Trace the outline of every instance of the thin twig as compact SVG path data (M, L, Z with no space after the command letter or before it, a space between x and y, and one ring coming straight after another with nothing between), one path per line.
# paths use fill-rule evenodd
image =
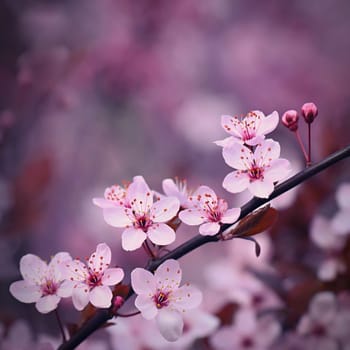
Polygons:
M286 192L343 159L350 157L350 145L345 148L331 155L317 164L312 165L275 187L275 189L268 198L258 198L254 197L241 208L241 213L239 220L243 218L264 204ZM167 254L157 259L150 261L147 266L148 271L153 271L167 259L178 259L201 246L207 243L218 241L221 233L229 228L233 224L226 224L221 226L220 232L215 236L204 236L198 235L186 242ZM76 333L66 342L61 345L58 350L71 350L80 344L91 334L102 326L106 321L115 316L111 310L102 309L91 319ZM126 300L133 295L132 288L125 299Z
M63 343L65 343L67 341L63 325L57 309L57 307L54 311L58 325L62 336Z

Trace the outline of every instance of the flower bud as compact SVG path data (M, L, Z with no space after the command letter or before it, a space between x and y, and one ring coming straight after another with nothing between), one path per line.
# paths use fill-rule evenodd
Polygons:
M296 131L298 128L298 118L299 120L298 112L295 110L289 110L285 112L282 117L282 121L283 125L287 127L288 129L292 131Z
M303 116L307 124L308 122L310 125L318 114L318 110L316 105L314 103L310 102L303 104L303 105L301 109L302 116Z
M125 300L123 297L119 296L115 296L112 302L112 309L114 314L118 313L117 312L123 304L124 304Z

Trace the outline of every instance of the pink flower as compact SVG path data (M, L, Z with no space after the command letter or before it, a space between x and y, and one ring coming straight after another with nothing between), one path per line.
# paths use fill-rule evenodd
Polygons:
M280 147L279 143L269 139L258 145L253 153L249 148L237 143L223 149L223 156L226 163L237 170L228 174L223 181L223 187L228 191L234 193L242 192L247 188L255 197L267 198L274 191L274 183L286 177L290 170L290 164L288 160L279 158L280 154Z
M104 218L107 223L112 226L126 229L122 233L122 248L129 251L138 249L147 237L155 244L160 245L167 245L175 241L175 231L165 223L177 215L180 205L179 200L174 197L167 197L153 203L153 191L150 190L147 184L142 177L136 177L127 189L126 196L127 206L112 207L104 209Z
M163 180L162 184L163 192L168 196L176 197L179 201L182 208L186 208L190 205L189 204L188 200L189 192L187 189L187 184L186 180L182 180L182 181L175 178L176 182L172 179L168 178Z
M146 319L150 320L155 318L160 332L167 341L176 341L181 335L183 331L183 314L186 310L196 308L201 302L202 298L202 294L198 289L187 284L179 288L181 280L182 274L179 263L175 260L171 259L166 261L158 267L154 274L142 268L137 268L131 272L131 281L132 287L137 295L135 302L135 306L141 311L142 316Z
M200 225L199 230L200 234L205 235L214 235L220 231L220 223L234 223L238 218L240 214L240 208L234 208L228 209L228 203L223 199L218 199L214 191L207 186L200 186L193 195L189 197L189 202L191 203L191 207L179 213L179 218L185 223L189 225Z
M13 282L10 286L10 293L18 300L24 303L36 303L36 309L41 313L47 313L57 308L59 302L62 297L69 297L71 294L70 284L66 281L62 272L62 264L72 260L69 254L65 252L60 252L55 255L48 264L37 256L32 254L28 254L22 257L20 261L20 270L23 280Z
M225 131L233 135L223 140L214 142L218 145L225 147L231 145L236 142L242 144L244 143L251 146L257 145L265 139L265 135L273 131L277 127L279 119L278 113L275 111L266 117L262 111L253 111L248 113L245 117L240 119L236 116L232 117L228 115L223 115L221 118L221 124Z
M265 316L258 319L255 313L249 309L241 309L236 313L233 326L224 326L216 333L211 337L210 342L213 347L218 350L229 350L233 349L238 350L243 350L247 349L252 350L268 350L280 334L281 328L277 321L270 317Z
M332 226L336 233L340 235L346 236L350 235L350 222L349 218L350 214L350 183L343 183L338 187L336 194L336 199L339 209L339 210L335 215L332 221Z
M96 252L92 253L86 264L77 259L67 263L66 266L66 274L73 285L72 299L74 307L78 310L82 310L89 302L94 306L100 308L106 308L111 305L112 295L112 290L108 287L118 284L124 278L124 271L120 268L109 268L111 259L111 251L107 244L102 243L97 245Z

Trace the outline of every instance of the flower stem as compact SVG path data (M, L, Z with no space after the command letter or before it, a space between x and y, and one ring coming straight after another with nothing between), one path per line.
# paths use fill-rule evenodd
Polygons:
M298 130L296 130L295 133L296 138L301 149L303 153L306 163L307 167L309 164L309 157L305 149L304 145L302 141ZM310 148L309 149L310 151Z
M55 312L55 314L58 325L62 336L63 342L64 344L67 341L63 325L58 311L56 307Z
M311 164L311 123L308 123L308 153L307 166L310 166Z
M142 245L147 254L151 259L155 259L156 257L156 256L150 247L147 241L148 240L145 240Z
M310 166L278 185L268 198L257 198L255 197L242 206L239 220L243 218L264 204L286 192L326 169L335 164L343 159L350 157L350 145L331 155L322 161L316 164ZM153 271L167 259L178 259L192 251L207 243L219 241L221 233L230 228L233 224L226 224L221 226L220 232L215 236L207 236L197 235L165 255L149 262L146 270ZM73 350L95 331L101 327L107 321L115 315L107 309L102 309L97 312L95 316L85 323L83 327L68 340L61 345L58 350ZM133 291L130 287L129 293L125 299L125 301L133 295Z

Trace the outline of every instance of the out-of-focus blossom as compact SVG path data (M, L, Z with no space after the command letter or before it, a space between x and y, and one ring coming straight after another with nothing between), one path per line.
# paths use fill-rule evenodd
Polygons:
M221 124L225 131L233 135L223 140L214 142L218 145L225 147L229 146L236 142L253 146L257 145L265 139L265 135L273 131L277 127L279 119L278 113L275 111L266 117L262 111L250 111L243 119L236 116L223 115L221 118Z
M167 178L162 181L162 185L163 191L166 195L171 197L175 197L179 200L181 208L187 208L190 204L188 201L189 194L190 194L187 188L187 182L186 180L182 180L182 181L176 178L175 181L173 179Z
M350 219L349 221L350 213L350 183L343 183L338 187L336 194L336 200L339 207L339 211L334 215L332 222L332 226L335 231L336 232L342 235L350 235Z
M288 160L280 158L280 147L279 143L269 139L258 145L253 153L250 149L243 145L235 143L230 146L224 147L223 152L223 156L225 161L229 166L238 170L228 174L223 181L223 187L228 191L234 193L238 193L248 189L256 197L266 198L274 191L274 183L283 179L290 173L290 164Z
M13 282L10 286L10 292L15 298L24 303L36 303L36 309L42 313L47 313L57 308L58 304L62 297L69 297L71 294L71 286L69 282L65 280L65 276L62 272L62 265L72 260L69 254L65 252L60 252L53 257L48 265L42 259L37 256L32 254L28 254L22 257L20 261L20 270L23 280Z
M350 309L342 309L341 305L339 304L335 295L331 292L320 292L313 297L309 305L309 312L303 316L299 322L297 329L298 333L304 336L306 341L309 345L306 349L323 349L336 350L348 344L350 339L349 333L350 315Z
M147 237L155 244L160 245L168 245L175 241L175 231L165 223L176 216L180 206L179 200L175 197L166 197L153 203L153 193L148 186L142 177L136 177L129 186L126 193L126 201L127 205L114 207L104 208L104 217L107 223L112 226L126 229L122 233L122 248L129 251L139 249Z
M220 223L234 223L238 218L240 214L240 208L234 208L228 209L228 204L224 199L218 198L213 190L207 186L200 186L193 195L189 197L190 208L180 212L179 217L183 222L189 225L200 225L199 229L199 233L203 235L214 235L220 231Z
M166 261L158 267L154 274L142 268L137 268L131 272L131 281L132 287L137 295L135 302L135 306L141 311L142 316L146 319L150 320L155 318L160 332L167 341L176 341L182 335L184 326L183 313L187 310L195 308L202 302L202 293L196 288L188 284L180 287L182 272L179 263L175 260L170 259Z
M318 269L318 276L321 280L326 281L332 280L336 277L338 273L344 272L346 268L344 262L340 258L340 254L344 247L346 243L346 237L343 236L336 233L332 227L330 221L320 216L316 216L313 221L311 226L310 235L313 242L320 248L326 252L327 256L326 260L322 262Z
M96 251L92 253L86 264L77 259L67 263L66 266L66 278L68 278L73 286L72 298L73 304L77 310L82 310L89 302L94 306L100 308L106 308L110 306L113 295L111 289L108 287L118 284L124 277L124 271L120 268L109 268L111 260L111 251L107 244L103 243L97 245Z
M210 338L210 342L215 350L230 350L234 349L241 350L269 350L280 334L281 328L278 322L270 317L265 316L258 319L255 313L249 309L241 309L236 314L234 318L234 324L231 326L224 326Z

